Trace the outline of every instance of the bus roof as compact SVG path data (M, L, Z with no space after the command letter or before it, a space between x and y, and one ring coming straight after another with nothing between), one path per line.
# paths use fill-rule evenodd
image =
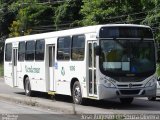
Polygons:
M63 36L74 35L79 34L92 33L96 33L101 27L114 26L112 27L117 26L117 27L120 26L125 26L136 27L140 27L151 28L148 26L143 25L129 24L105 24L103 25L97 25L82 27L70 29L58 31L49 32L45 33L42 33L30 35L23 36L10 38L6 39L6 43L16 41L31 40L43 39L55 37Z

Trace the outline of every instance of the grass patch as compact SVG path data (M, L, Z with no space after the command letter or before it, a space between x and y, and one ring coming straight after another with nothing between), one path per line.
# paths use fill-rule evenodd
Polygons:
M3 64L0 64L0 77L3 77L4 73L4 69Z

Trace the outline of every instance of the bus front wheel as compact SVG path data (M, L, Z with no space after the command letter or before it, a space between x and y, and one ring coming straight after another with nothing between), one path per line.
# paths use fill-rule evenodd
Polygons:
M120 98L120 102L123 104L131 104L134 98Z
M30 82L28 76L25 81L25 93L27 96L31 96L32 94L32 92Z
M73 102L76 104L82 104L82 96L81 89L80 85L78 81L76 81L73 86L72 92Z

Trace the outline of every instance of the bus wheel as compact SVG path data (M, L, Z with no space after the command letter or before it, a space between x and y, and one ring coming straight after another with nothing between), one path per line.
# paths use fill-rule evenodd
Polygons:
M32 94L32 92L30 82L28 76L25 81L25 93L27 96L31 96Z
M120 102L123 104L131 104L133 100L133 98L120 98Z
M82 104L82 96L81 89L80 85L78 81L76 81L73 86L72 92L73 102L76 104Z
M148 97L148 100L151 101L155 101L156 99L156 97Z

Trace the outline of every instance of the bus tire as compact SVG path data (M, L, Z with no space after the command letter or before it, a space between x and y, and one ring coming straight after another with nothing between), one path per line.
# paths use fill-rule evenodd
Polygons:
M120 101L123 105L124 104L128 105L132 103L134 98L120 98Z
M156 99L156 97L148 97L148 100L151 101L155 101Z
M32 92L30 82L28 76L25 80L25 95L30 96L32 96Z
M78 104L82 104L82 96L81 89L80 85L78 81L76 81L73 86L72 91L72 93L73 103Z

